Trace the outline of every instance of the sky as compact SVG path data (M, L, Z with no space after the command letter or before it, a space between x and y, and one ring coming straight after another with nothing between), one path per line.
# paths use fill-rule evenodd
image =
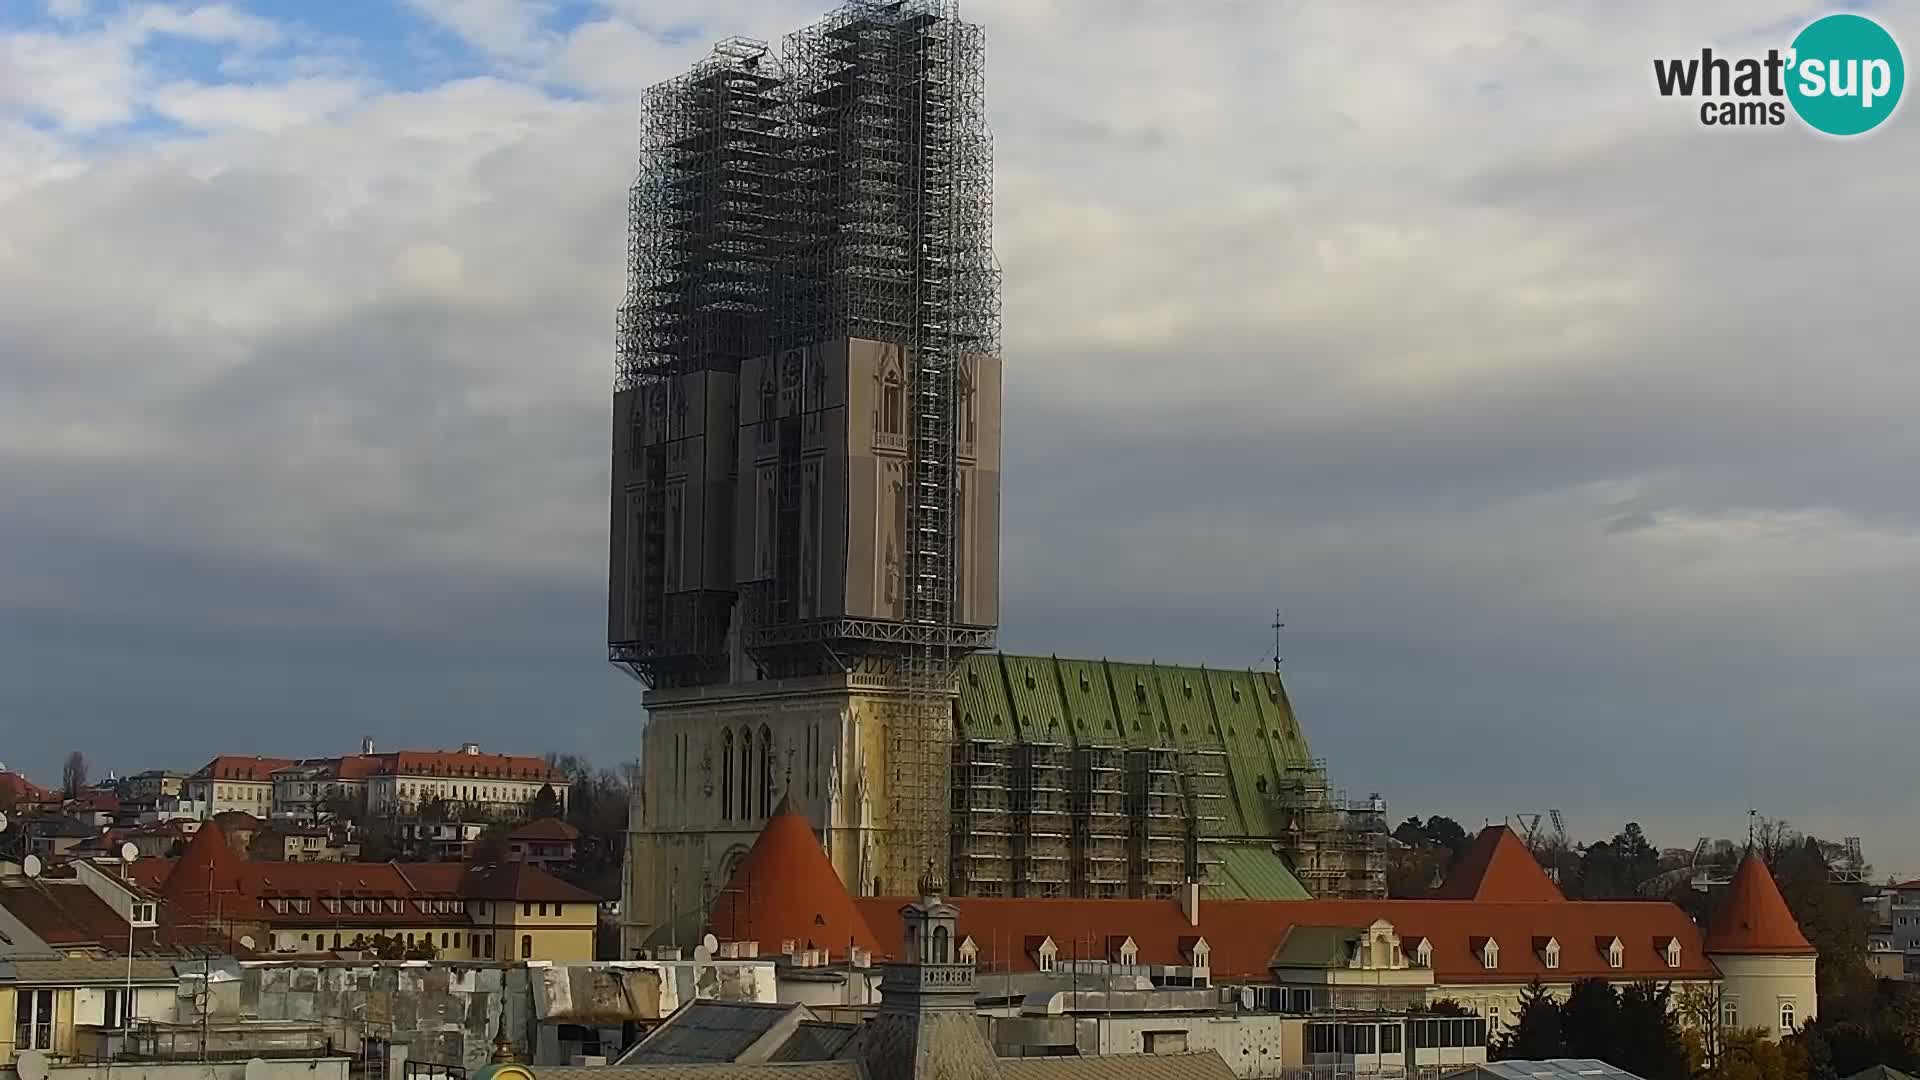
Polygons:
M1652 58L1782 47L1823 8L1770 0L1585 4L1456 0L1411 8L1388 0L967 0L988 35L1007 398L1002 646L1010 650L1245 667L1270 664L1278 608L1288 686L1314 749L1353 793L1382 792L1396 815L1446 813L1469 825L1561 808L1576 839L1602 839L1632 818L1667 846L1740 833L1750 807L1827 836L1860 835L1878 868L1920 877L1920 788L1900 752L1920 698L1920 509L1914 349L1920 124L1910 103L1874 134L1843 142L1798 127L1709 130L1690 104L1654 93ZM574 752L610 765L639 753L640 688L604 662L609 393L640 92L734 33L775 40L821 11L789 0L451 0L219 3L0 0L0 761L50 783L73 748L103 771L197 767L216 753L339 754L372 734L382 745ZM1920 22L1880 11L1894 35L1920 43Z

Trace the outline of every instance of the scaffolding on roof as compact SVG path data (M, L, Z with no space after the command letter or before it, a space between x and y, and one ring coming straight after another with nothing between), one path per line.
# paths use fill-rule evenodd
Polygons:
M1317 759L1287 766L1271 796L1282 838L1280 844L1296 875L1315 897L1327 898L1384 898L1386 894L1386 855L1389 841L1385 801L1377 794L1365 800L1350 801L1344 791L1329 787L1325 760Z

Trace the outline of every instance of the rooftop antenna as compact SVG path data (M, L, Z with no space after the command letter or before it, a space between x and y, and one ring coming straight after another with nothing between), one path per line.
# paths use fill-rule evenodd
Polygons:
M1281 649L1281 632L1285 627L1280 609L1276 608L1271 628L1274 632L1274 652L1273 656L1274 670L1277 677L1280 673L1283 659Z

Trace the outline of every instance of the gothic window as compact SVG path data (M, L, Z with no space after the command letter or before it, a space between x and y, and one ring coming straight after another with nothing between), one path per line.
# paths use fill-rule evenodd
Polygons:
M742 728L739 761L741 781L740 790L739 817L744 821L752 817L752 766L753 760L752 749L753 737L751 727Z
M732 730L728 729L723 734L721 794L721 815L723 820L730 820L732 816L733 749L734 739Z
M760 732L761 755L760 762L760 818L769 817L772 806L774 751L769 729L763 725Z
M935 963L949 963L949 934L946 926L936 926L933 933L932 941L933 947L931 961Z
M881 429L884 434L899 435L903 433L904 427L903 390L898 372L890 371L883 377L881 418Z

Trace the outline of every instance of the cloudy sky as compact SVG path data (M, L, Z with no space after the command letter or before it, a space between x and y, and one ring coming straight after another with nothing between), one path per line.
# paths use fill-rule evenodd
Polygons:
M988 27L1009 405L1003 644L1010 649L1245 666L1267 662L1273 609L1284 608L1289 682L1312 740L1345 785L1468 822L1564 807L1576 836L1597 839L1633 816L1668 845L1740 831L1749 806L1832 835L1862 834L1880 867L1920 875L1919 790L1904 752L1920 693L1914 258L1920 129L1911 105L1871 137L1834 142L1799 127L1715 130L1652 90L1652 57L1783 47L1818 9L1785 2L1437 3L1246 0L971 0L966 13ZM639 750L639 688L603 663L608 393L638 90L694 60L720 35L776 38L818 12L792 0L444 0L181 4L0 0L0 760L50 782L74 747L105 768L195 767L215 753L337 754L368 733L391 745L578 751L610 764Z

